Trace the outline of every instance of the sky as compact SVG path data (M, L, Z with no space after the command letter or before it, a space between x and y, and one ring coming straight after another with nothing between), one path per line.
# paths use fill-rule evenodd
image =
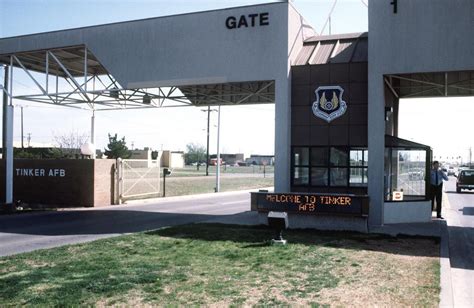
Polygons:
M224 1L211 0L56 0L0 0L0 37L6 37L130 20L254 4L273 2L275 1L229 0ZM185 145L191 142L206 145L206 114L197 107L148 110L96 112L96 147L102 149L106 146L108 133L125 136L128 145L137 148L149 147L156 149L185 150ZM252 105L221 107L221 152L226 153L265 154L274 154L274 137L275 114L273 105ZM80 134L89 133L91 112L19 101L15 105L24 107L24 135L30 134L32 144L41 143L54 143L54 137L75 132ZM435 108L423 108L425 103L410 99L410 104L418 107L404 110L402 101L402 110L400 122L400 137L419 142L427 140L420 130L412 130L422 121L430 121L419 116L433 114L446 120L446 125L439 128L430 144L441 155L453 155L465 151L469 147L468 140L455 141L449 133L458 123L454 119L445 119L447 100ZM367 0L338 0L331 17L331 34L368 31ZM315 30L321 33L335 0L294 0L293 4ZM25 76L15 83L16 91L29 91L36 86ZM216 113L211 113L211 153L216 151ZM20 108L16 108L14 140L20 142ZM474 107L473 99L466 99L462 108L471 111ZM327 35L329 30L327 26L324 32ZM3 81L3 71L0 75ZM449 104L454 103L451 98Z

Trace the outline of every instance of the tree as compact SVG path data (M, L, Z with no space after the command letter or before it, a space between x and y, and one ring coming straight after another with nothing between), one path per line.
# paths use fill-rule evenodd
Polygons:
M192 143L188 143L186 146L185 159L185 163L187 164L191 164L195 163L199 164L205 162L206 156L206 149L203 145L199 144Z
M77 131L70 131L69 133L65 133L62 135L54 135L53 139L59 147L64 157L74 157L80 155L80 149L82 145L86 143L89 137L88 133L80 133Z
M110 133L109 135L108 133L109 143L107 146L104 150L106 156L110 159L122 158L123 159L129 158L131 156L131 152L126 145L125 137L122 137L119 141L116 133L113 137Z

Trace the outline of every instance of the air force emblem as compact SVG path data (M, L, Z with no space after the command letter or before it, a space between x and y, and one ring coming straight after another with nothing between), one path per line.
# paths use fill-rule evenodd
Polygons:
M322 119L327 121L328 123L344 114L347 108L346 102L342 98L344 90L339 86L319 86L315 91L316 97L316 101L313 103L312 108L314 115Z

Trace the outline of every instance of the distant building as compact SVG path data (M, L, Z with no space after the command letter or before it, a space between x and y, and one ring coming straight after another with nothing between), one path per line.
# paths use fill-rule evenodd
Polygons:
M158 161L160 162L160 167L171 168L184 168L184 152L180 151L172 151L168 150L160 151L153 151L150 149L146 148L143 150L131 150L132 156L128 159L137 160L143 160L146 166L150 167Z
M252 165L274 165L274 155L251 155L249 159L248 157L245 161L247 164Z
M142 150L134 149L136 150L131 150L131 156L128 158L131 159L138 159L151 160L152 158L152 152L150 149L146 148Z
M174 168L184 168L185 163L184 156L184 152L182 151L160 151L161 156L160 161L160 166L173 169Z
M235 154L220 154L220 157L224 164L233 165L240 163L238 162L243 162L245 161L244 154L242 153L237 153ZM217 155L213 154L214 155L210 155L210 163L211 165L213 161L214 162L213 165L216 165L217 159Z

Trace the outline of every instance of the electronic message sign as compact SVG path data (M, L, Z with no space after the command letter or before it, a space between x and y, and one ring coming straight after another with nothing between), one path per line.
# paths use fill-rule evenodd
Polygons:
M256 210L260 212L279 211L291 213L308 214L330 214L356 216L368 216L369 199L367 195L334 194L302 193L278 193L256 192L251 194L252 210Z

